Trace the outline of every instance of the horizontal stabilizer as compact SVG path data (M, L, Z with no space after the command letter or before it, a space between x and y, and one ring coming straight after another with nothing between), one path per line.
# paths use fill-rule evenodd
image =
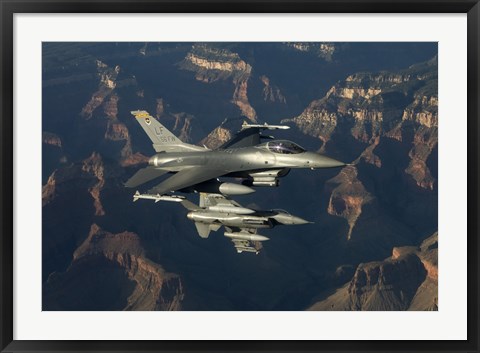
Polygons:
M202 209L202 208L198 206L186 199L183 199L181 202L182 205L188 210L192 211Z
M169 172L164 170L154 168L152 167L148 167L146 168L141 169L130 178L125 184L126 187L133 188L150 181L163 175Z

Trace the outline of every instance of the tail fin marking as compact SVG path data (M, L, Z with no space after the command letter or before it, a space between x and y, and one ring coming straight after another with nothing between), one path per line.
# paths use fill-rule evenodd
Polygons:
M183 142L179 139L156 119L147 112L145 111L137 110L130 113L135 116L135 117L150 139L156 152L171 152L194 151L205 151L204 147L197 146L188 144Z

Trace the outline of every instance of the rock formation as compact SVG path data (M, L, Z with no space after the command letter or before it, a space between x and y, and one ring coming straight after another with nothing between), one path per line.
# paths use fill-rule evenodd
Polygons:
M62 142L61 138L57 135L53 133L47 132L43 132L42 137L42 142L45 144L57 147L62 148Z
M331 88L323 98L314 101L298 116L292 120L283 120L287 123L292 122L305 134L321 139L324 144L323 150L336 134L350 134L354 140L367 145L363 157L372 164L380 166L382 162L378 155L372 154L378 145L386 139L395 139L406 145L412 145L408 154L410 161L404 172L411 176L419 188L434 190L435 180L426 162L438 144L438 101L436 72L437 68L436 57L429 62L416 65L397 73L363 73L351 75ZM413 96L413 102L409 101L409 96Z
M288 42L290 43L285 43L287 47L291 48L298 51L303 52L312 53L317 56L327 61L332 61L335 52L337 48L334 43L328 43L306 42Z
M115 234L103 230L97 224L93 224L86 239L73 254L73 260L66 272L52 274L48 280L44 292L47 307L52 306L53 311L65 309L58 305L63 300L55 296L63 294L74 295L77 302L81 303L87 307L95 305L95 290L98 285L95 277L103 278L104 266L109 273L114 268L134 285L129 291L117 293L125 297L122 310L181 310L184 294L181 280L177 275L167 272L159 265L146 258L138 235L127 231ZM89 262L93 262L99 265L94 272L87 271L94 278L87 279L78 274L83 267L87 268ZM77 281L77 285L83 287L83 290L70 293L73 289L70 284ZM105 287L116 285L115 281L106 279ZM110 305L119 305L119 297L113 297Z
M105 215L100 195L103 188L105 186L106 178L114 176L119 171L110 170L106 172L104 163L100 154L93 152L92 155L80 163L54 171L42 189L42 202L44 206L51 202L58 194L70 190L75 183L81 189L87 189L93 200L93 204L95 211L95 215L100 216Z
M92 118L94 111L103 104L104 106L104 113L109 117L116 117L117 113L117 103L119 98L116 94L112 94L116 88L132 85L136 85L136 81L134 77L124 77L119 80L121 69L122 68L118 65L112 68L98 59L96 62L97 66L97 75L99 82L97 91L93 94L91 98L83 108L80 115L87 120Z
M423 242L419 247L408 246L393 249L392 256L382 261L377 262L363 263L358 266L352 279L346 284L324 299L317 302L311 306L308 310L372 310L376 311L391 310L437 310L438 272L437 258L438 254L438 236L436 232Z
M373 200L373 196L367 191L361 182L357 179L357 169L353 166L347 166L337 176L328 182L339 184L330 193L330 198L327 211L329 214L342 217L346 219L349 225L349 230L347 234L347 240L351 239L353 229L362 212L362 206L367 203L369 203Z
M238 107L242 114L252 121L256 121L257 118L255 109L250 105L247 94L248 84L252 71L252 66L242 60L238 54L225 49L221 49L205 44L195 44L180 65L182 69L196 72L196 79L203 82L210 83L220 80L231 79L235 87L232 99L232 103Z
M218 147L229 140L232 136L232 135L231 131L225 128L220 126L221 127L218 127L209 134L208 134L206 138L201 141L204 145L208 147L213 149Z

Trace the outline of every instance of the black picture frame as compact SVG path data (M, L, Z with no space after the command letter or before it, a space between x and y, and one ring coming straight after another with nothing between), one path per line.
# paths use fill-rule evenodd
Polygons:
M300 1L288 0L283 1L255 0L238 1L216 0L203 1L183 0L143 0L139 1L129 0L116 1L102 0L69 1L63 0L18 1L10 0L0 0L1 22L1 117L0 121L1 141L1 174L0 193L2 197L0 219L2 229L1 240L0 285L0 348L2 352L74 352L111 351L126 352L233 351L289 351L293 352L306 351L364 352L368 351L395 352L405 351L458 352L479 352L479 325L478 286L479 282L478 203L478 138L480 134L478 121L479 115L479 31L480 4L478 0L390 0L304 0ZM25 341L13 340L13 237L14 233L13 222L13 164L14 160L13 141L13 34L13 16L17 13L186 13L196 13L407 13L467 13L468 29L467 37L468 47L468 247L468 339L464 341L227 341Z

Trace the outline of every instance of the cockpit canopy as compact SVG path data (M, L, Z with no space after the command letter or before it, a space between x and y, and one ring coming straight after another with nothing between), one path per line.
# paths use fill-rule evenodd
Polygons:
M276 153L283 154L298 154L307 151L298 145L290 141L284 140L276 140L267 143L267 147L269 151Z

